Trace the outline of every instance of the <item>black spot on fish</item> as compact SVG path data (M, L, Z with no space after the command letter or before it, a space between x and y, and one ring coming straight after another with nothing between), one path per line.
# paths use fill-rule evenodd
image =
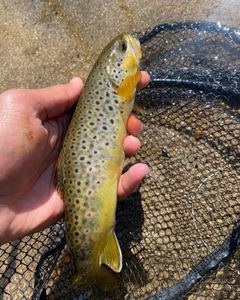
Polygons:
M113 107L109 105L108 108L110 111L113 111Z

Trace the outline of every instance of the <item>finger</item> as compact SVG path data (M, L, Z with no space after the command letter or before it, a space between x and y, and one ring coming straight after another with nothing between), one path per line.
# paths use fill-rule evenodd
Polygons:
M118 188L118 199L122 199L127 197L130 194L135 191L145 176L149 173L149 169L147 165L140 163L133 166L125 173L121 176L119 181Z
M145 87L149 84L150 80L150 75L145 71L141 71L141 79L138 84L138 88L140 89Z
M33 89L25 90L25 95L33 104L34 109L41 120L43 121L47 119L58 117L62 115L66 112L70 110L77 100L80 93L83 88L83 83L81 79L76 77L69 82L65 84L61 84L54 86L41 89Z
M142 122L138 119L137 118L136 116L132 115L130 115L129 119L128 117L127 125L127 129L129 134L136 136L140 134L143 128L143 126Z
M138 151L140 147L140 143L139 139L136 138L136 137L129 135L131 136L127 136L124 141L124 147L125 155L128 157L134 155Z

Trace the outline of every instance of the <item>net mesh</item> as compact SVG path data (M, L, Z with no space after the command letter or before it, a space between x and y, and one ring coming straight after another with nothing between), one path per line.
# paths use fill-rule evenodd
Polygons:
M72 263L63 258L66 251L63 222L61 221L52 227L24 239L3 245L0 249L0 290L3 299L196 299L240 299L240 233L239 222L240 200L239 193L240 165L240 35L237 30L211 23L179 23L177 24L163 24L141 34L141 41L144 54L142 68L150 72L152 81L149 87L138 93L137 102L140 107L136 115L144 122L144 130L141 137L142 147L136 157L129 159L126 163L126 168L136 162L146 162L150 168L150 173L141 186L131 197L118 205L116 220L116 231L123 254L123 269L119 277L120 288L108 294L89 286L72 286L71 279L74 269Z

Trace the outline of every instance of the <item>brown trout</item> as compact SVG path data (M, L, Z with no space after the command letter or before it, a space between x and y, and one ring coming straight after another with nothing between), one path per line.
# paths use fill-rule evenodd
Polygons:
M57 187L65 203L65 218L67 241L74 262L76 273L74 281L78 283L93 283L106 291L116 287L114 272L120 272L122 267L122 254L114 232L117 197L117 184L122 171L124 158L123 142L126 135L126 123L133 106L136 87L141 77L139 69L139 61L141 57L141 50L139 41L127 34L122 34L110 42L101 54L94 66L86 82L84 90L79 99L73 116L68 129L57 167Z

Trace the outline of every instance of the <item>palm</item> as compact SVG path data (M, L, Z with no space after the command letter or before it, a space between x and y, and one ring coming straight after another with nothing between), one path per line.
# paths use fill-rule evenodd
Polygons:
M62 216L64 207L64 203L60 197L55 189L54 182L54 164L51 164L40 176L34 184L22 198L15 203L15 222L23 224L21 228L20 237L22 233L36 231L49 225L53 223L57 220Z
M0 149L6 148L2 154L1 164L5 164L5 172L8 176L1 178L1 192L1 205L2 207L0 212L2 229L10 236L18 237L44 227L52 223L63 214L63 202L58 196L54 187L54 173L56 160L58 156L62 138L66 127L67 115L63 120L63 117L42 122L36 117L30 115L29 122L22 122L15 124L18 129L18 136L12 135L14 139L10 137L9 144ZM23 120L29 112L24 112L19 105L19 119ZM12 123L8 124L8 132L14 132ZM15 116L10 116L9 120L15 119ZM13 150L15 155L12 157ZM14 109L9 110L14 112Z

